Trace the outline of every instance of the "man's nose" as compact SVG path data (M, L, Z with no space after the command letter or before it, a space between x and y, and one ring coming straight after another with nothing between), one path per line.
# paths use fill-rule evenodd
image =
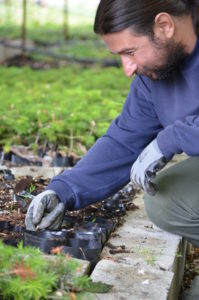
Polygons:
M137 64L135 63L133 58L132 57L128 57L125 55L121 55L121 59L124 72L127 77L130 77L134 74L137 69Z

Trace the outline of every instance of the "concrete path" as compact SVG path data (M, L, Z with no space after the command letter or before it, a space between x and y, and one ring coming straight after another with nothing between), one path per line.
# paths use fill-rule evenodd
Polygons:
M138 204L140 209L135 212L130 212L125 218L124 225L118 228L107 244L113 246L120 246L126 250L126 253L110 254L110 247L106 245L102 253L102 259L95 268L91 276L94 281L101 281L107 284L113 285L112 291L108 294L97 294L95 299L117 300L121 299L144 300L164 300L168 299L177 300L183 276L184 264L185 243L182 242L180 237L167 233L153 226L146 216L143 204L142 193L136 199L135 203Z

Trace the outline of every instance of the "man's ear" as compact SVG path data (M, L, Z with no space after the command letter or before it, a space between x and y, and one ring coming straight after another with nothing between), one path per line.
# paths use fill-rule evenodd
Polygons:
M175 24L173 18L168 14L163 12L156 15L154 22L154 32L155 36L159 38L160 39L169 39L173 37L174 36L175 28Z

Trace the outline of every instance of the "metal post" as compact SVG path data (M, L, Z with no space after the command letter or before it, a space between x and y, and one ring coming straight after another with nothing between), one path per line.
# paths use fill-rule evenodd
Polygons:
M22 24L21 39L22 55L23 56L25 55L25 51L26 35L26 25L27 9L27 0L23 0L23 9Z
M63 11L63 29L64 39L67 40L69 39L69 31L68 26L69 28L68 21L68 0L64 0Z

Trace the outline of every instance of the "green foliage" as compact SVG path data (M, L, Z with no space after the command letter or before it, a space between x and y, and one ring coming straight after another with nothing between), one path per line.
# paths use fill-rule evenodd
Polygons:
M91 282L89 287L87 287L86 291L92 293L107 293L111 290L112 286L101 282Z
M58 70L40 71L34 71L27 68L12 68L8 69L0 68L0 143L5 150L9 150L11 144L17 144L31 145L35 149L39 146L33 144L39 139L39 145L47 141L54 144L66 145L69 150L76 151L78 155L82 154L76 144L80 142L88 148L104 133L112 120L121 111L122 105L128 92L129 82L125 78L120 69L113 68L105 69L95 68L89 69L76 66ZM66 42L54 52L67 54L79 58L86 57L103 59L104 58L115 58L100 44L93 44L93 40L100 39L93 32L93 21L96 7L88 5L84 16L80 7L73 1L69 10L69 29L70 39L76 38L87 39L87 44L79 44L75 42L71 44ZM52 42L63 39L63 9L56 7L45 8L34 5L31 1L27 1L27 38L37 41ZM12 38L19 38L21 33L22 1L10 1L0 3L0 35ZM33 53L33 58L40 59L44 57Z
M99 68L87 69L77 66L59 69L53 69L46 71L35 71L28 68L0 68L0 140L2 145L8 148L10 144L21 144L28 145L34 143L39 134L39 144L47 141L70 147L72 142L75 148L75 142L80 142L87 147L91 146L97 138L104 134L113 118L117 116L121 110L129 88L130 83L123 74L121 69L114 68L102 69Z
M78 277L74 278L74 287L78 288L79 289L84 290L88 291L86 290L90 289L92 282L90 278L86 276L80 276L82 277Z
M117 60L119 63L119 56L114 55L110 53L107 47L102 43L97 42L99 43L94 42L91 40L84 42L80 40L79 42L73 42L64 44L56 48L52 49L53 53L59 54L63 54L68 55L74 58L97 59L96 60L102 59L111 60Z
M31 182L29 189L29 193L31 194L36 188Z
M40 251L34 248L28 247L24 249L21 243L18 248L6 246L0 241L0 294L2 299L27 300L34 300L43 298L46 299L48 294L52 292L53 288L57 285L58 280L58 276L51 269L50 263L42 257Z
M78 292L76 299L93 299L90 295L84 292L105 293L109 291L111 287L101 283L93 283L88 276L77 276L81 269L80 263L64 254L59 254L55 256L44 256L39 249L32 247L23 247L22 243L18 244L18 248L7 246L0 241L0 295L1 299L12 300L28 300L51 299L62 299L62 297L56 297L58 291L63 297L63 299L71 299L69 293L70 292Z
M34 21L33 23L29 24L27 28L27 39L32 40L38 44L43 43L47 43L51 44L55 43L59 41L63 41L63 29L61 25L53 23L38 24L34 25ZM70 39L78 39L82 40L86 39L93 40L99 40L99 37L93 33L92 26L86 24L76 25L77 26L70 25ZM21 28L20 24L10 23L5 22L5 23L0 22L0 36L1 38L5 37L9 39L19 39L21 36Z

